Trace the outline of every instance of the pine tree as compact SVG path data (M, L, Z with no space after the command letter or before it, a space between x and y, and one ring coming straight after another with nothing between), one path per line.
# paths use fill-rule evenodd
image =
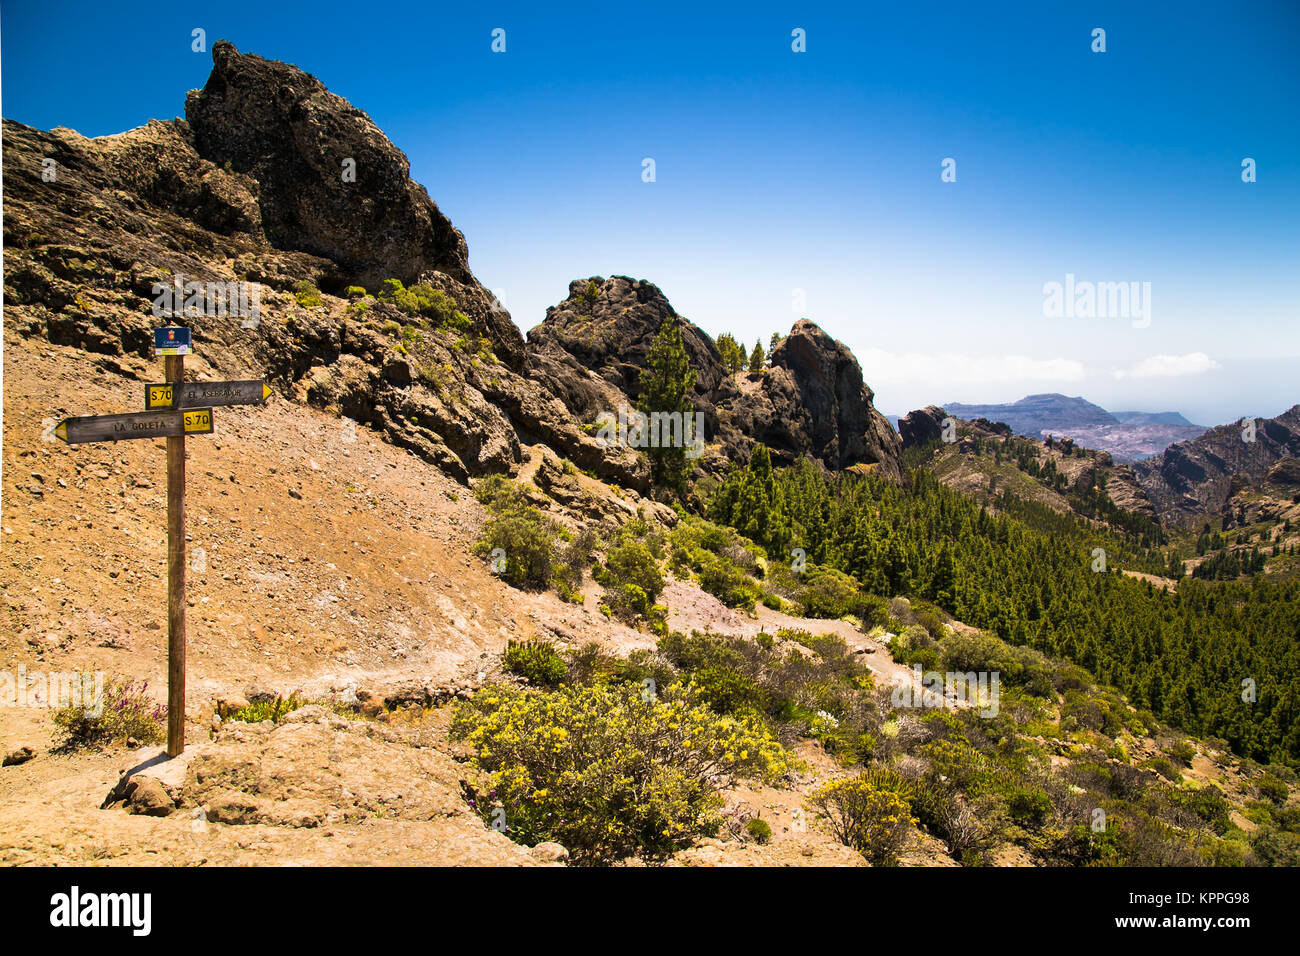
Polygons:
M731 333L723 333L716 339L716 345L724 366L730 373L738 372L746 367L748 358L745 348Z
M754 373L761 372L763 368L765 357L761 340L757 340L752 352L749 357L749 372Z
M637 408L649 417L655 413L680 413L685 421L693 416L694 411L691 398L697 376L685 348L679 323L671 317L665 319L652 345L647 358L648 369L641 377ZM684 494L688 468L684 442L677 442L670 446L650 447L647 451L650 458L652 481Z

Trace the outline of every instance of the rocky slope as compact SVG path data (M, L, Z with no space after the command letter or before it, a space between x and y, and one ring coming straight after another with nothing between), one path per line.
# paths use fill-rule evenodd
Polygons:
M1279 472L1271 473L1280 463L1300 457L1300 404L1273 418L1253 420L1253 430L1245 420L1212 428L1196 439L1175 444L1156 457L1135 466L1135 472L1162 519L1185 528L1199 527L1206 519L1216 519L1227 514L1229 501L1240 492L1257 488L1290 474L1290 466L1283 464Z
M372 430L300 402L274 396L264 408L220 408L214 434L188 441L188 745L184 761L155 761L157 746L59 752L49 708L0 706L0 757L29 748L31 758L0 769L0 864L349 864L525 865L547 861L483 826L461 799L460 782L472 773L445 734L451 702L500 676L500 654L508 640L542 637L574 649L593 641L614 655L654 646L655 637L606 618L593 598L580 605L509 587L471 552L486 514L462 485ZM151 696L166 685L164 474L162 441L68 447L49 436L55 418L75 411L106 414L132 405L159 365L133 355L109 356L12 335L5 340L3 483L4 518L0 532L0 671L10 675L89 669L148 683ZM795 829L790 810L801 807L812 780L793 789L729 792L729 805L760 809L773 821L774 841L764 848L732 838L698 848L684 863L855 863L859 859L821 831ZM550 449L526 445L518 482L555 520L618 523L641 512L671 522L672 510L561 467ZM672 581L668 593L673 625L752 637L762 629L817 626L844 631L888 677L893 666L881 644L840 622L808 622L761 607L757 619L735 613L691 583ZM320 703L277 725L212 724L219 701L295 692ZM332 708L365 699L382 704L384 719L341 719ZM190 360L200 380L221 375L200 356Z
M1064 513L1073 511L1095 517L1084 496L1094 487L1101 487L1113 505L1139 520L1155 519L1156 511L1130 465L1116 463L1108 452L1088 449L1070 439L1037 441L1014 433L1009 425L980 418L969 420L952 417L954 442L943 442L943 423L950 413L934 405L913 411L898 420L902 446L924 456L920 463L930 467L943 483L967 495L992 503L999 494L1010 492Z

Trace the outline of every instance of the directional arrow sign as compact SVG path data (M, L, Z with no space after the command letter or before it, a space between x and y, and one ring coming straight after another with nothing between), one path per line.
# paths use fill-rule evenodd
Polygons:
M149 384L145 386L145 405L147 409L208 407L238 405L261 404L271 395L271 389L261 380L205 382L187 382L177 385L169 383Z
M68 444L184 436L188 434L213 433L212 408L196 408L183 411L150 411L135 413L66 418L54 428L54 434Z

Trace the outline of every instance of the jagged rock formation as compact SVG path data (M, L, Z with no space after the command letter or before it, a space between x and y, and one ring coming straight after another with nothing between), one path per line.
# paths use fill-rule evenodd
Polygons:
M227 41L218 41L212 49L214 68L203 89L189 93L184 110L200 157L253 178L266 239L277 248L305 251L331 261L338 271L319 276L322 290L340 292L352 281L375 288L388 277L408 284L426 278L451 293L460 307L486 331L498 356L515 366L520 358L522 338L506 312L492 309L494 299L469 272L467 242L420 186L409 178L409 162L364 113L328 90L320 81L290 65L239 52ZM345 180L345 164L350 160L356 181Z
M1300 404L1273 418L1256 420L1252 442L1244 420L1214 427L1196 439L1175 444L1156 457L1133 466L1137 477L1163 519L1184 527L1193 527L1209 517L1223 515L1230 499L1244 488L1264 482L1273 467L1285 459L1300 457Z
M900 477L899 456L901 449L897 434L872 404L874 393L863 381L861 369L851 351L808 320L799 320L770 356L770 368L757 378L744 372L727 380L715 395L721 433L748 434L772 448L774 460L788 462L806 454L835 469L861 464L874 465L891 478Z
M569 396L569 409L589 422L601 411L617 411L611 400L632 403L639 393L639 380L652 341L667 317L680 321L685 346L697 373L695 407L704 414L706 438L717 446L706 467L724 467L729 460L745 460L756 441L770 446L775 460L789 463L806 454L831 468L874 463L892 478L900 477L898 436L872 405L873 392L864 384L860 367L849 349L807 320L798 321L770 357L770 366L760 374L726 372L713 340L697 326L678 315L659 288L647 281L618 276L573 280L566 300L548 310L546 320L528 333L528 353L535 362L582 368L596 374L616 392L597 393L588 388Z
M703 395L713 391L727 374L713 340L696 325L680 317L659 288L651 282L619 276L576 279L570 283L568 298L547 310L546 319L527 334L531 354L553 354L558 351L572 356L581 366L591 370L632 399L638 396L640 372L646 367L646 356L664 320L670 317L681 321L683 342L696 373L696 392Z
M526 445L544 444L584 469L638 491L649 492L647 460L635 450L600 443L591 427L598 415L634 403L650 345L664 319L678 314L654 284L619 276L576 281L525 342L508 314L470 272L465 240L410 175L408 160L363 113L293 66L242 53L223 40L213 46L213 71L202 90L190 91L185 120L157 121L119 135L89 139L65 128L44 132L4 120L6 323L10 331L109 355L151 355L156 283L170 284L178 273L187 281L257 284L262 300L258 322L214 311L186 318L197 343L190 374L267 377L281 392L360 421L462 481L484 473L517 470ZM832 468L870 462L897 478L898 438L871 405L872 395L851 352L809 322L798 323L762 374L728 376L710 337L683 319L684 339L697 373L695 403L712 446L702 465L714 473L747 456L755 441L770 443L780 461L810 454ZM341 297L350 284L376 292L385 278L427 283L447 294L471 323L468 335L437 327L372 298L350 303ZM321 301L298 295L303 282L320 288ZM344 177L344 160L355 160L355 182Z
M942 436L942 424L946 414L944 409L934 405L930 405L922 409L912 411L898 420L898 430L903 448L905 449L939 440Z

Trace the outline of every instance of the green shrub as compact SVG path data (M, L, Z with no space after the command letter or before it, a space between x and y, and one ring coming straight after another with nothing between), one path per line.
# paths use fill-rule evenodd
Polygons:
M914 616L918 625L924 628L931 637L936 641L943 639L948 633L941 615L935 608L928 606L918 606L914 604Z
M875 865L894 865L897 861L897 853L905 843L910 829L915 822L906 801L895 792L879 789L862 777L828 781L812 793L809 799L812 806L826 822L837 839L861 853Z
M591 641L578 648L570 651L567 656L566 666L569 680L574 683L583 685L607 682L616 678L620 671L623 662L619 658L606 654L598 643Z
M315 308L323 305L319 290L310 280L302 280L294 285L295 298L299 305L308 308Z
M1038 829L1044 824L1053 811L1053 805L1049 796L1042 789L1021 787L1014 790L1007 801L1007 808L1010 818L1019 825L1028 829Z
M630 653L626 658L616 661L611 680L621 683L637 685L644 691L668 687L678 680L678 676L672 665L657 652L644 649L639 649Z
M255 701L244 707L234 711L227 716L226 720L239 722L256 723L266 720L270 720L277 723L290 713L304 706L305 702L296 692L285 698L278 695L272 700L263 700Z
M472 320L457 310L457 304L452 297L426 283L419 283L406 289L398 279L385 279L377 299L391 304L409 315L426 318L436 327L463 334L469 332L473 326Z
M508 477L500 474L493 474L480 479L474 486L475 497L490 511L497 514L523 507L526 503L526 497L520 485Z
M1256 785L1261 796L1279 806L1285 803L1289 794L1289 789L1284 781L1270 773L1265 773L1258 781Z
M553 523L534 507L525 507L503 513L487 522L474 552L482 557L504 558L503 566L498 569L506 580L518 587L544 587L550 583L556 558L556 538L559 531Z
M674 632L660 639L657 645L659 652L670 662L686 671L694 671L710 665L738 669L744 665L744 659L737 646L736 639L696 631L689 636Z
M166 707L153 701L148 695L148 683L111 677L102 684L102 697L97 704L94 693L82 694L79 706L66 706L55 710L52 716L56 729L56 748L68 749L134 739L142 743L150 743L162 740L165 734ZM82 689L95 686L94 676L87 672L76 675Z
M639 541L625 539L608 550L605 562L606 586L616 589L631 584L641 591L649 602L653 602L660 594L664 586L664 577L654 556L647 545Z
M746 824L746 833L759 844L766 844L771 841L772 833L770 825L760 818L754 817L749 820Z
M1179 739L1168 747L1164 751L1171 759L1183 766L1190 766L1194 757L1198 752L1196 747L1187 739Z
M1221 791L1215 786L1208 785L1196 788L1181 788L1168 790L1164 795L1172 807L1191 814L1210 827L1219 835L1226 833L1230 825L1229 813L1231 808Z
M728 606L752 610L762 594L755 577L762 576L766 558L761 548L742 538L732 529L720 526L699 517L689 516L680 521L670 535L672 550L670 565L679 576L691 572L697 576L702 589L716 597Z
M858 615L864 603L856 583L851 576L829 568L813 567L806 573L806 587L800 593L799 598L805 617L838 619L847 615Z
M691 683L711 709L720 714L757 713L763 708L765 696L762 689L751 679L732 669L717 665L708 665L691 673Z
M583 528L576 533L560 551L553 572L553 579L558 593L562 599L570 603L581 604L584 600L581 589L585 573L592 563L594 551L600 547L600 537L593 528Z
M702 589L717 598L729 607L753 610L761 592L750 575L727 559L696 549L693 562Z
M658 860L718 830L721 822L719 790L739 774L774 781L787 770L784 750L759 723L747 718L719 717L679 686L651 696L634 684L586 687L564 686L553 692L505 687L486 688L457 708L451 727L452 738L464 740L472 750L474 766L491 774L494 798L472 796L477 811L489 822L504 818L505 834L526 845L552 840L567 847L575 864L607 863L636 854Z
M1174 783L1181 782L1182 776L1168 759L1158 756L1147 759L1140 764L1141 768L1152 770Z
M357 299L367 295L366 289L360 286L348 286L345 291L345 296L349 299Z
M1251 850L1257 860L1265 866L1300 867L1300 836L1269 827L1259 829L1251 841Z
M516 641L510 639L502 658L504 667L510 672L527 679L531 684L547 687L556 685L563 681L567 673L566 662L550 643L542 640Z
M964 672L998 672L1000 681L1015 683L1023 670L1023 665L1016 659L1015 650L1012 646L994 637L982 634L961 634L953 633L942 640L940 657L942 668L947 671Z

